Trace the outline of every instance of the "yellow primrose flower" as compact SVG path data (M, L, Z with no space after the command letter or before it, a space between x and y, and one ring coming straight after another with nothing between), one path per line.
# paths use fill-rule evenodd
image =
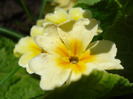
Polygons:
M43 52L42 48L41 48L34 42L33 38L37 35L43 35L44 28L42 27L37 26L33 26L31 30L31 36L27 36L23 38L20 39L18 43L18 45L17 43L14 50L14 54L16 57L20 57L19 61L19 65L26 68L27 72L30 73L34 73L29 69L28 65L28 62L34 57L37 55L41 54Z
M66 22L72 19L76 20L76 21L80 19L81 18L86 18L91 19L92 15L91 11L87 10L83 10L83 9L79 7L75 8L71 8L68 12L63 9L62 9L58 7L56 7L54 13L50 13L46 15L44 20L42 19L41 19L37 21L37 25L40 26L47 21L58 25L64 24ZM97 34L101 33L102 31L103 30L99 27L96 33Z
M65 10L58 7L56 7L54 13L50 13L45 16L45 20L53 23L58 25L59 24L60 24L67 21L68 20L73 19L77 20L81 18L91 18L91 12L88 10L83 10L83 9L78 7L76 8L71 8L67 14L67 10L66 12Z
M57 6L62 8L66 10L67 10L73 7L74 5L75 3L76 5L77 0L51 0L55 2L55 3L59 3L58 4Z
M42 36L39 35L35 37L35 42L48 53L43 53L33 58L29 63L29 67L32 71L41 76L41 78L40 85L43 90L51 90L57 87L61 86L66 83L71 83L69 82L75 81L81 78L82 74L87 75L89 75L92 70L95 69L105 70L118 69L123 69L123 68L120 64L120 60L116 59L115 58L117 50L117 49L114 43L110 41L106 40L98 41L90 43L97 31L98 25L95 19L90 19L90 20L83 18L82 18L77 21L73 20L72 20L67 23L63 24L57 28L49 27L48 31ZM58 28L61 27L63 28Z

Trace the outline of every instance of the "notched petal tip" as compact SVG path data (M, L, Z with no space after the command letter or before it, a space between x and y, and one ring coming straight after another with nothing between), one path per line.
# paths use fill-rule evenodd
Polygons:
M90 24L90 20L86 18L81 18L77 21L76 22L77 24L81 24L80 23L84 25L86 25Z
M42 90L46 90L49 91L54 89L58 86L56 86L52 84L47 84L46 86L45 81L46 83L45 79L46 78L41 76L40 86Z
M22 56L22 54L16 50L16 48L13 49L13 54L18 58Z
M88 25L87 24L86 28L91 31L93 28L96 28L97 31L98 25L98 24L96 20L97 19L90 19L90 21ZM95 33L96 35L96 30Z
M71 8L68 13L69 13L70 16L77 21L78 20L81 18L86 18L90 19L91 17L91 12L88 10L83 10L82 8L78 7L74 8Z
M120 63L122 62L120 60L115 58L116 57L117 49L115 43L111 42L113 41L105 40L100 40L102 41L97 41L90 44L88 49L91 51L91 55L94 55L95 59L92 63L87 63L87 65L91 67L92 66L98 69L111 70L115 70L124 69L121 65Z
M33 38L38 35L43 35L44 31L44 28L41 26L36 26L36 25L32 27L30 33L31 37Z
M33 41L31 37L27 36L22 38L21 38L17 44L15 46L15 50L20 53L23 54L29 51L30 49L29 50L29 45L33 43Z
M21 62L21 57L18 62L18 63L21 67L25 67L24 68L28 66L28 64L23 64L23 62Z
M75 25L75 20L71 19L66 21L65 22L58 25L58 30L62 29L63 31L68 32L72 30L74 23Z
M29 74L33 74L34 72L29 68L29 64L26 68L26 70Z
M94 55L103 54L105 53L106 55L106 53L110 56L115 57L117 52L117 49L115 43L111 41L107 40L102 40L100 41L91 42L93 43L89 44L88 49L90 49L92 54Z
M57 31L58 26L56 24L49 22L47 22L43 24L44 30L44 35L46 32L49 36L52 35L57 35L58 29Z
M28 63L28 68L33 72L39 75L43 74L42 70L43 71L45 67L45 64L44 64L47 59L46 55L47 57L47 54L45 53L41 53L43 54L40 54L32 58Z
M123 69L125 68L121 65L117 68L119 69Z
M41 25L46 22L45 21L44 19L39 19L38 21L37 19L36 25L39 26L43 26Z
M121 65L121 61L119 59L115 59L117 64L119 65L116 65L116 69L119 69L117 70L122 69L123 69L125 68Z
M37 45L41 48L45 48L42 46L46 43L45 40L44 36L36 35L38 36L34 37L34 40ZM43 34L46 35L48 35L48 33Z
M64 22L69 19L70 19L70 18L66 11L62 9L57 7L57 9L56 7L54 13L50 13L45 16L45 20L53 23L58 25L59 24Z

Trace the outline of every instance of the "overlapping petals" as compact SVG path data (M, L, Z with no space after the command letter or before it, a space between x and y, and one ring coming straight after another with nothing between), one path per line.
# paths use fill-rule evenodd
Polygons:
M88 10L84 10L80 8L71 8L68 13L64 10L60 8L56 7L54 13L50 13L45 16L45 20L51 22L55 24L60 24L67 21L68 20L73 19L77 21L78 19L83 18L91 18L91 12Z
M37 55L41 54L43 51L43 49L38 46L34 41L35 40L33 40L36 35L43 35L44 29L43 27L35 26L33 26L31 30L31 36L28 36L20 39L18 43L19 44L16 44L14 51L14 53L16 57L20 57L19 61L19 65L25 68L26 68L26 69L28 73L32 73L34 72L30 70L28 64L28 63L31 59Z
M114 69L123 69L123 68L120 64L120 60L116 59L115 58L117 50L115 45L113 42L105 40L91 43L92 38L94 37L97 31L98 25L96 20L92 19L89 20L84 18L80 18L80 19L76 21L74 20L69 21L64 24L58 26L53 24L45 25L45 26L46 31L43 36L39 35L35 36L35 41L37 44L39 46L48 53L43 53L35 57L30 61L29 66L32 71L41 76L41 80L40 85L42 89L46 90L50 90L55 88L61 86L66 83L70 83L72 81L78 80L83 75L81 74L88 75L89 75L92 70L95 69L109 70Z
M77 2L77 0L51 0L56 3L57 3L56 6L60 7L66 10L67 10L73 7ZM57 6L57 4L58 4L58 5Z
M70 17L65 10L64 10L60 8L56 7L55 10L55 12L54 13L50 13L45 16L45 20L53 23L58 24L62 23L70 19Z
M53 23L57 25L61 25L66 23L71 20L76 20L76 21L80 19L80 18L84 18L91 19L92 18L92 14L91 11L87 10L83 10L82 8L78 7L69 9L69 11L68 12L63 9L62 9L58 7L56 7L54 13L50 13L46 15L44 20L42 19L41 19L37 21L37 25L40 26L44 24L44 23L48 21L49 22ZM98 27L98 29L96 33L97 34L102 33L102 31L101 27Z

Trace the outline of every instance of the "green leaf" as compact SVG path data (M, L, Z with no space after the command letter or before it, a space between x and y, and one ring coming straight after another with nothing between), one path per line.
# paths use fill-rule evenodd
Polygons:
M100 2L99 2L94 5L90 6L87 5L82 3L83 4L78 4L74 6L77 7L82 7L83 9L87 9L91 11L92 13L92 17L95 18L100 21L100 25L104 32L108 27L109 26L114 22L114 20L122 14L119 8L119 7L116 2L113 1L115 0L104 0Z
M65 87L66 88L58 88L56 89L50 94L45 97L45 99L95 99L100 98L104 99L109 97L114 96L125 94L132 92L133 92L133 85L126 79L125 78L115 74L108 73L104 71L95 70L88 76L83 76L79 81L71 83L70 85Z
M116 19L113 25L109 27L107 31L105 31L104 39L107 39L112 41L116 43L118 49L118 53L117 57L121 60L122 63L120 63L124 66L124 70L123 71L119 71L119 75L120 74L124 76L130 80L131 81L133 81L133 71L132 73L133 69L133 60L132 62L133 54L133 27L132 29L133 25L133 21L132 19L133 15L133 11L129 16L125 17L121 16L120 18ZM117 72L118 74L118 71L114 71L115 73Z
M78 3L83 3L89 5L94 5L96 3L102 1L100 0L77 0Z
M32 75L27 74L24 68L17 69L17 72L13 75L8 75L16 68L18 68L18 59L13 55L13 51L15 44L13 41L5 37L0 35L0 62L0 85L0 99L23 99L21 98L26 99L37 97L45 93L45 92L41 90L39 84L39 80L38 76ZM5 83L1 83L5 78L6 77L7 77L6 81L3 82Z
M89 6L85 3L78 3L74 6L77 7L81 7L81 8L90 10L92 13L92 17L95 18L101 22L101 24L100 25L104 32L110 25L112 25L113 24L115 19L119 18L121 16L126 16L130 13L132 12L133 0L127 0L129 1L123 0L100 0L100 2L97 2L97 3L93 5L89 5ZM82 0L80 1L85 1L83 0ZM92 1L94 0L90 0Z
M114 1L118 2L118 4L123 14L127 15L132 12L133 8L132 9L133 4L133 0L127 0L129 1L125 0L116 0Z

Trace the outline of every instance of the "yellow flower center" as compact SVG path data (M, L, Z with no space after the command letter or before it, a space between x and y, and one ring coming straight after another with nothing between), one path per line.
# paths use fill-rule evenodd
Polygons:
M91 55L90 51L84 51L83 49L83 45L79 40L73 39L70 43L69 47L67 48L63 43L59 45L56 49L56 55L57 53L60 57L57 58L57 65L65 69L70 69L71 67L72 71L74 71L76 73L80 73L85 71L86 69L86 63L91 62L95 60L95 56L93 55Z

